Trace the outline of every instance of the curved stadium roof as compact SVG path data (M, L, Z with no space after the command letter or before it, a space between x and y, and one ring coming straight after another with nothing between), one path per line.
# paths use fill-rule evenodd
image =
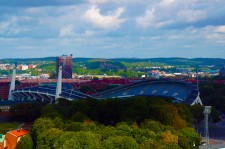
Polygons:
M156 80L154 81L143 81L127 85L113 89L100 93L96 94L92 96L76 91L70 86L62 86L62 91L60 95L60 97L65 98L69 100L84 99L91 98L100 99L98 100L109 98L121 98L135 96L159 96L168 97L174 99L174 102L190 104L191 105L194 103L199 96L198 88L196 84L194 84L182 81L162 81ZM56 85L40 85L42 86L31 87L13 91L13 95L15 100L40 100L52 103L56 100L55 99Z
M48 102L51 102L55 101L56 87L56 85L39 85L41 86L30 87L17 90L13 91L13 96L15 100L40 100ZM62 91L60 95L60 97L70 100L80 99L93 98L95 97L90 96L80 92L76 91L75 90L70 87L72 86L67 85L63 85L62 87Z
M103 92L95 95L95 97L100 99L105 98L114 98L118 97L119 98L123 97L140 96L157 96L168 97L174 99L174 102L180 102L184 103L191 104L195 101L198 96L198 90L197 85L190 83L182 81L159 81L155 80L157 81L144 81L132 84Z

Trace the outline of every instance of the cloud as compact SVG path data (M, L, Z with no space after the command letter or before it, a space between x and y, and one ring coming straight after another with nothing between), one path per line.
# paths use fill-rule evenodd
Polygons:
M221 33L225 33L225 25L221 26L219 26L215 28L215 32Z
M145 16L140 16L136 18L136 22L140 27L147 28L152 25L153 26L154 25L155 17L154 13L154 9L150 9L152 10L146 10L146 11L144 15Z
M59 37L69 37L73 35L74 33L74 27L71 25L67 26L66 26L60 29Z
M85 0L31 0L33 1L29 0L9 0L11 1L7 0L1 0L0 2L0 6L15 7L35 7L52 6L56 6L71 5L75 5L85 2Z
M174 3L175 3L176 0L162 0L159 4L159 6L164 7L169 7Z
M192 22L196 22L198 21L206 18L206 12L202 10L185 10L183 11L182 11L178 13L178 18L180 18L180 19L185 21L186 22L190 23Z
M25 22L30 21L30 18L26 16L20 17L19 18L14 16L13 17L9 17L8 19L1 22L0 23L0 36L5 37L15 36L19 36L21 34L28 32L29 30L28 28L20 26L19 23L23 23L21 21Z
M93 31L88 30L84 32L84 36L90 37L95 35L96 33L97 32Z
M65 53L71 53L71 49L75 49L73 54L78 56L99 57L147 57L172 56L175 52L178 56L187 57L210 57L211 55L223 58L225 54L217 54L211 49L225 49L225 0L204 1L200 0L121 0L25 0L0 0L0 57L11 57L13 52L22 53L20 57L24 57L58 55ZM39 50L46 51L41 53ZM97 51L100 54L96 55Z
M101 4L109 2L109 0L89 0L90 3L95 4Z
M118 29L121 25L121 24L125 22L125 19L121 18L120 17L123 12L124 12L124 8L122 7L119 8L113 12L106 15L102 15L100 12L100 10L96 5L91 8L92 9L87 10L83 16L84 19L89 22L96 27L106 30L114 30Z

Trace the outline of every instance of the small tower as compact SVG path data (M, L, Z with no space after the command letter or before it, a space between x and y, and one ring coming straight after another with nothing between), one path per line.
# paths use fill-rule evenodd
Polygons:
M205 148L206 149L208 149L209 141L209 137L208 122L208 117L211 111L211 106L205 106L204 111L204 119L205 123L204 130L204 142L206 143Z
M203 105L200 97L199 83L198 74L198 70L196 67L196 75L195 80L196 78L196 83L198 94L195 100L191 105L193 105L198 104Z
M15 63L12 74L11 79L10 87L8 99L9 100L13 101L14 100L12 95L12 91L15 90L15 83L16 73L17 63Z
M60 96L59 95L61 94L62 86L62 71L63 63L60 63L60 65L58 71L58 75L57 84L55 98L55 102Z

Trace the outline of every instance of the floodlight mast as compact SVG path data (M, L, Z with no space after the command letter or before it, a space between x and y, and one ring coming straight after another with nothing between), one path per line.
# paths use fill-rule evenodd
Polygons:
M61 63L59 67L58 74L57 83L56 92L55 99L55 103L57 103L57 99L59 98L62 91L62 71L63 63ZM51 102L50 105L52 102L51 100Z
M209 137L208 122L208 117L211 111L211 106L205 106L204 111L204 117L205 125L204 129L205 127L204 132L204 142L206 143L205 148L206 149L208 149L209 145L208 147L209 143Z
M14 66L11 78L10 86L8 100L13 101L14 101L13 94L12 96L12 91L16 90L15 89L16 74L17 63L17 61Z

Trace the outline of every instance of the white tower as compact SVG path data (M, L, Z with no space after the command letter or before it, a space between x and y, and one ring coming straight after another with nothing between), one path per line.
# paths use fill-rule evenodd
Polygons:
M59 95L61 94L62 86L62 71L63 63L61 63L59 67L58 74L57 85L56 89L55 102L60 96Z
M193 105L198 104L203 105L200 97L199 84L198 73L198 69L196 69L196 76L197 86L198 94L195 100L194 101L191 105Z
M10 87L9 92L8 100L14 101L12 100L14 100L12 95L12 91L15 90L15 83L16 71L17 63L15 63L12 74L11 79Z

